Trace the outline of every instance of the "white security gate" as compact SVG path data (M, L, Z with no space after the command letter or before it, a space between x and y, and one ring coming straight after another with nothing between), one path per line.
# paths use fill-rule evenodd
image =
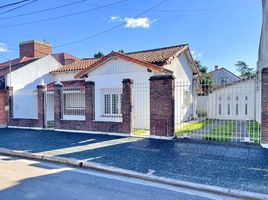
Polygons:
M186 82L175 82L175 124L176 134L178 138L187 138L207 140L227 141L234 142L247 142L259 144L260 142L260 123L256 120L260 114L258 109L256 109L258 105L256 102L257 95L256 94L256 84L254 79L249 79L229 84L217 86L210 83L208 84L197 84L193 85Z
M50 91L45 93L45 124L46 128L54 128L54 92Z
M133 109L133 116L132 114L133 122L133 128L132 135L137 136L149 136L150 134L150 88L149 81L147 82L138 82L133 84L133 103L132 101Z

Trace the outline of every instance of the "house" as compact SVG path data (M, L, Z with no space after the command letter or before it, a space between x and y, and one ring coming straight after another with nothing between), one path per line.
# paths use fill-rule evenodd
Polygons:
M8 117L4 117L9 127L50 128L57 130L77 130L82 131L130 134L136 130L149 132L154 135L173 137L175 132L174 127L174 121L186 121L193 118L195 111L194 101L195 90L193 85L198 75L198 70L187 44L126 53L112 52L102 58L92 58L80 59L65 53L52 54L52 48L50 44L36 41L28 41L20 44L20 58L12 60L10 68L8 63L2 64L2 80L4 90L2 110ZM184 83L183 87L178 83Z
M228 84L235 82L240 80L240 78L233 73L228 70L225 68L218 68L220 67L216 65L214 68L215 69L207 74L211 76L213 80L213 84L215 84L217 86Z
M94 120L100 122L117 122L119 123L123 121L121 104L123 90L122 85L122 81L130 78L133 82L133 124L134 129L150 129L150 83L149 79L153 76L160 75L173 75L176 81L187 83L188 87L182 87L175 90L175 115L176 121L187 120L193 117L194 110L192 101L194 93L192 85L198 73L198 70L192 57L187 44L180 45L127 53L112 52L104 57L99 59L93 58L83 59L61 67L51 72L54 76L55 81L60 80L63 85L67 89L63 89L64 99L62 118L66 120L85 120L84 112L78 110L74 112L69 111L78 107L77 102L81 102L81 105L85 105L84 98L84 94L81 94L76 91L71 95L70 87L79 86L82 80L94 82L95 87L94 100ZM54 88L54 83L50 83L47 90L51 89L49 99L51 102L47 104L49 112L48 120L53 121L54 113L52 113L54 106L53 92ZM182 98L181 95L187 95L188 98Z
M25 122L28 119L38 119L37 104L37 98L36 87L42 80L45 82L50 82L54 80L54 78L49 72L62 66L61 63L65 64L66 63L76 60L78 59L68 54L62 53L52 55L52 48L50 44L34 40L31 41L21 42L19 46L20 52L19 58L14 59L10 61L6 62L0 64L0 125L5 127L7 123L7 112L8 108L5 104L7 99L6 94L7 93L6 88L12 89L12 102L10 102L10 115L12 116L12 120L9 120L9 125L17 125L17 119L24 119Z

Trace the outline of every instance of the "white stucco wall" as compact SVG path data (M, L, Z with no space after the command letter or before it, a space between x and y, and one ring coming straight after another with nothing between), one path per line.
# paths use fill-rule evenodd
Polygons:
M46 83L54 82L54 77L48 73L62 65L50 55L48 55L18 69L12 72L11 73L11 86L13 86L13 110L14 118L37 119L38 115L37 104L37 97L36 88L40 83L42 78ZM7 76L7 85L10 86L10 73Z
M248 80L244 81L219 89L215 90L209 95L208 100L208 117L214 119L219 119L242 120L255 120L257 115L256 110L256 89L255 80ZM230 112L228 115L228 103L230 107ZM221 115L219 110L219 108L221 104ZM238 114L236 111L238 105ZM246 112L246 106L247 108L247 115Z
M175 121L176 123L180 123L182 121L187 121L191 119L193 117L194 113L194 106L193 102L194 96L195 95L193 89L193 71L190 64L188 59L185 53L182 53L180 56L172 60L170 64L166 65L165 68L170 70L174 72L175 80ZM189 104L185 105L184 99L185 91L189 91L190 93Z
M114 121L121 122L123 118L115 118L103 117L103 105L102 94L101 96L103 90L120 90L122 93L122 79L132 79L134 82L134 94L133 104L134 128L149 128L149 115L150 111L149 90L149 80L150 76L157 75L157 72L148 72L146 67L119 59L111 59L94 70L88 73L88 78L85 79L88 81L95 81L95 121Z

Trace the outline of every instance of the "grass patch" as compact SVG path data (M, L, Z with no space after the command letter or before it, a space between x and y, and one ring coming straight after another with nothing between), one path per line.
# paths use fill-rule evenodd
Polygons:
M185 135L186 134L191 134L191 132L196 131L200 129L202 129L207 126L213 121L210 120L206 120L202 121L189 123L183 126L179 129L176 130L177 136L180 137Z
M145 134L146 132L147 134L147 129L135 129L132 133L132 135L136 135L136 136Z
M209 133L204 135L203 138L203 139L208 140L228 141L230 140L234 131L235 127L235 123L233 121L227 120L221 125L215 128Z
M260 142L260 124L258 122L254 121L248 121L247 124L247 130L249 134L250 138L250 140L256 144L259 144Z

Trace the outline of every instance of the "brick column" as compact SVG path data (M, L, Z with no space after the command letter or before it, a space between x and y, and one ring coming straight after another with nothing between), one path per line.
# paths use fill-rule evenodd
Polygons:
M61 129L62 110L62 99L63 87L61 83L57 82L56 84L55 82L54 91L54 123L55 129Z
M95 82L91 81L87 81L86 83L85 81L85 106L86 108L85 113L86 121L88 128L88 130L91 130L92 126L92 122L95 118L95 86Z
M261 143L266 146L267 146L268 149L268 68L264 68L262 71L262 75L261 82L262 80L261 89Z
M11 117L12 119L13 115L13 87L10 86L6 88L6 100L5 105L6 103L6 108L9 108L6 111L7 123L8 125Z
M37 86L38 100L38 123L39 125L37 126L44 128L45 126L45 110L44 105L45 107L44 103L45 105L45 99L46 85L39 85Z
M130 79L123 79L122 84L123 82L123 93L122 97L121 108L123 123L122 132L131 133L133 127L132 126L132 107L133 89L133 81Z
M158 76L153 76L149 79L150 81L150 134L154 136L171 137L173 137L175 129L174 128L174 77L171 75L156 75Z

